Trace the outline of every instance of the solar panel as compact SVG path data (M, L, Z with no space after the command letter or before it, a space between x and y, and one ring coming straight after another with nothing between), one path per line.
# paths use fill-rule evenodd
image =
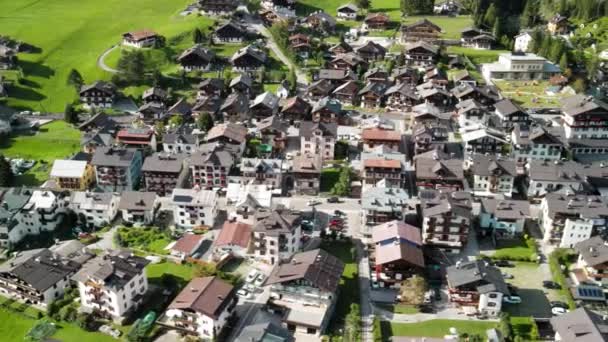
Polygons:
M173 198L175 202L192 202L192 198L191 196L183 195L177 195L173 197Z

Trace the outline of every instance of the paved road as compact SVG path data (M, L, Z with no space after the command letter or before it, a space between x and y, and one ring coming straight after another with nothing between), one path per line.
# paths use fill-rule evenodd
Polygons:
M117 229L116 225L108 231L104 233L101 234L101 238L95 243L88 246L89 248L94 249L108 250L113 248L113 236Z
M105 59L110 52L119 47L119 45L114 45L102 53L99 57L97 61L97 63L98 67L105 71L112 73L118 73L119 71L115 69L111 68L105 64Z

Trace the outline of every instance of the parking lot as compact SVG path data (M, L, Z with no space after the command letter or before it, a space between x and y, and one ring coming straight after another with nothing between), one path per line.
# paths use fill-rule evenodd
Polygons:
M509 283L517 287L517 291L522 300L521 304L506 304L506 310L515 316L532 316L538 318L551 318L551 310L550 301L557 300L564 301L558 290L547 289L543 287L543 281L552 279L546 279L544 275L545 273L540 270L541 265L533 263L518 262L514 263L515 267L500 267L501 271L512 275L514 279L504 279Z

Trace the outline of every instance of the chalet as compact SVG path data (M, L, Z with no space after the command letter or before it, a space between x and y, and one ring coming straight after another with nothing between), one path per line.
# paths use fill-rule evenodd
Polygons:
M378 12L369 13L364 20L365 24L369 30L383 30L387 29L390 23L390 18L386 13Z
M401 30L401 41L403 44L421 41L424 41L428 43L433 43L437 41L441 32L441 28L427 19L423 19L409 25L402 25Z
M304 59L308 58L311 50L310 39L308 36L300 33L291 35L288 39L290 49L294 52L300 57Z
M465 152L470 154L475 153L486 154L484 153L499 154L506 150L506 146L511 145L508 141L506 133L502 132L502 131L486 127L482 127L471 131L468 131L462 134L462 141L464 142Z
M197 98L199 99L214 96L220 96L223 94L225 85L224 79L220 78L206 78L198 84L197 89Z
M398 220L394 220L372 227L372 237L373 249L371 258L373 263L371 267L373 271L372 280L376 279L380 287L389 288L400 284L405 279L423 272L425 265L422 249L422 241L420 229Z
M527 112L519 105L510 100L511 99L506 99L501 101L494 104L496 116L500 119L501 124L501 128L505 130L512 130L514 125L518 124L522 127L527 128L531 122L531 118Z
M488 50L492 48L492 45L495 40L494 36L487 32L480 29L474 28L467 28L461 31L461 42L462 46L467 47L478 49L484 49Z
M351 3L348 3L337 8L336 12L337 14L338 19L347 20L356 20L359 9L357 6Z
M352 52L348 52L350 53L340 54L335 56L329 63L330 68L336 69L340 69L356 71L360 68L364 71L368 69L369 63L362 58L357 54Z
M206 96L208 97L199 98L192 107L192 112L194 116L198 117L203 114L206 113L212 116L212 118L218 118L218 113L223 101L219 95Z
M239 0L198 0L198 7L200 8L201 14L205 15L220 16L231 15L235 11L239 4Z
M514 187L514 181L517 176L516 167L516 162L512 159L494 156L478 155L474 155L472 161L470 168L471 173L473 176L473 191L483 195L487 194L494 195L499 194L510 198Z
M510 292L501 272L497 267L491 266L482 260L460 262L453 266L448 266L447 271L448 293L450 302L463 307L472 307L477 312L492 317L496 317L502 312L503 298L510 296Z
M428 84L431 85L446 89L449 82L447 73L442 69L438 68L434 66L428 66L423 76L423 81Z
M212 38L214 42L218 44L227 43L233 43L238 44L242 43L247 40L249 35L248 31L246 27L240 24L235 21L231 20L219 26L213 33Z
M333 86L339 86L345 82L353 80L357 80L357 77L354 71L350 69L319 69L317 76L317 80L327 80L331 82Z
M122 36L122 45L138 48L151 47L155 47L159 41L160 37L158 34L153 31L149 30L143 30L139 31L135 31L124 33Z
M308 86L307 90L307 94L311 99L316 100L329 96L335 87L333 85L330 80L324 79L320 79L312 83Z
M79 125L78 128L79 130L84 132L99 131L104 131L114 133L117 127L117 122L105 113L97 113Z
M524 165L531 160L559 160L565 145L560 138L560 134L553 127L534 126L527 128L515 124L511 134L512 150L512 154L520 166Z
M394 67L391 73L391 76L395 83L405 83L413 85L417 85L419 78L418 72L414 69L409 67L404 66L404 67Z
M443 148L448 141L449 136L449 132L451 132L451 128L445 124L422 124L416 123L412 129L412 139L414 143L414 153L418 155L425 152L439 148Z
M405 54L406 62L409 66L422 67L430 66L435 64L439 52L439 48L424 41L419 41L414 43L406 45L405 50Z
M86 132L82 135L80 144L84 153L95 153L96 149L100 147L109 147L113 146L114 142L114 133L103 131L96 130L92 131Z
M336 19L332 16L324 12L319 10L319 11L309 14L305 19L304 17L304 22L312 29L326 34L334 32L337 24Z
M489 114L488 110L478 102L473 99L468 99L470 100L465 100L456 104L457 114L459 126L464 130L465 130L467 126L478 125L484 123L486 119L485 119Z
M201 71L208 71L217 69L222 64L220 58L216 55L214 51L205 47L200 44L197 44L192 47L187 49L180 54L177 59L178 62L185 71L192 71L196 70Z
M412 108L414 123L427 124L433 124L437 123L448 124L452 117L452 112L445 112L440 108L434 104L430 102L425 102L415 106ZM431 94L429 93L425 93L426 95Z
M449 69L463 69L466 67L464 59L459 55L448 55L448 60L447 64Z
M123 145L127 147L144 148L148 147L154 151L156 150L156 136L154 130L146 128L126 128L119 131L116 136L116 142Z
M79 94L80 100L85 108L110 108L112 105L117 95L117 90L115 86L111 83L103 81L97 81L92 84L88 85L83 85L80 90Z
M137 113L139 117L144 123L149 124L154 124L155 122L164 120L167 114L166 108L164 104L156 102L148 102L139 107Z
M569 29L570 23L567 17L561 15L558 13L550 19L547 25L547 30L553 35L563 35L568 33Z
M401 147L402 135L400 132L392 130L384 130L377 128L371 128L362 130L363 150L369 152L377 146L382 146L389 151L394 152L399 152Z
M365 72L363 76L363 80L366 82L381 82L390 83L389 80L389 72L382 68L377 67L369 70Z
M229 89L233 92L239 92L247 95L248 97L251 93L253 82L252 77L247 73L239 73L238 76L234 77L231 81L229 85Z
M338 100L327 97L324 97L313 106L311 113L312 121L314 122L333 123L337 123L340 121L342 114L342 105Z
M364 88L360 90L358 94L360 103L362 108L379 108L383 106L383 99L386 91L388 87L386 83L382 82L371 82L366 84Z
M372 153L364 152L361 156L362 167L361 170L361 178L363 182L362 187L363 192L370 188L379 186L379 184L387 188L401 188L405 184L406 170L406 166L405 155L398 153Z
M608 118L608 103L602 101L596 98L582 94L579 94L562 99L561 108L565 138L570 139L604 139L608 137L608 121L605 119Z
M240 49L231 57L231 61L233 68L237 71L254 71L258 70L267 64L268 58L266 53L259 48L251 45Z
M457 72L452 75L452 79L454 83L454 85L458 86L463 84L467 84L472 86L476 86L478 84L477 83L474 77L470 74L468 70L464 70Z
M410 110L414 106L422 102L422 99L418 93L415 87L409 83L405 82L394 85L388 88L384 94L387 108L394 110Z
M365 44L358 48L354 50L361 58L367 62L379 60L383 60L387 51L382 45L375 43L372 39Z
M330 47L328 51L334 56L351 52L353 52L353 48L347 43L345 41L341 41Z
M357 95L359 90L359 86L357 81L352 80L346 82L337 88L332 92L332 96L343 104L353 106L358 104Z
M334 156L334 150L337 137L337 125L334 123L326 123L320 122L318 123L307 121L300 123L300 149L301 155L321 156L323 160L332 160Z
M437 155L437 151L430 151L431 156L417 157L415 160L415 166L416 184L419 189L432 189L437 190L442 189L455 190L459 190L463 189L463 183L465 180L463 170L463 159L440 159Z
M296 121L301 121L305 120L309 118L309 114L312 108L310 104L299 96L295 96L287 99L282 107L280 112L283 119L291 122Z
M272 11L276 15L278 19L284 20L289 19L296 17L296 0L262 0L262 7L267 10Z
M421 202L421 212L423 219L423 240L425 245L431 245L441 249L448 253L457 253L467 244L472 218L472 197L469 192L455 191L422 190L420 194Z
M227 97L220 107L219 110L220 115L226 120L232 122L236 122L243 121L249 118L249 99L247 95L243 93L239 92L233 92Z
M322 170L322 157L318 154L314 154L312 155L301 155L293 157L292 168L292 172L294 184L294 191L297 193L314 195L318 194L320 187L320 178Z
M229 145L236 145L241 152L243 151L245 146L247 134L247 129L242 125L231 123L223 123L214 125L212 129L208 132L205 138L205 142L210 143L217 143L221 144L225 147Z
M197 150L200 144L200 134L198 134L191 128L185 127L181 127L174 130L167 131L163 136L163 151L167 153L173 154L186 153L191 153Z
M168 96L167 92L163 89L159 87L153 87L145 90L142 95L142 100L144 103L148 103L153 102L160 103L162 104L166 102L168 98Z
M279 108L279 100L277 96L270 92L264 92L256 97L251 104L249 110L250 113L253 118L259 120L263 118L270 117L277 113Z

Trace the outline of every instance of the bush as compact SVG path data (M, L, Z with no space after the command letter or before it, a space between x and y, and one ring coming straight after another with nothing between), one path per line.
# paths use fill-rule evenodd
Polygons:
M382 342L382 335L381 324L380 320L376 317L374 317L373 324L373 341L376 342Z
M96 323L95 319L93 315L88 313L81 313L77 315L76 322L78 326L82 329L86 331L90 331L91 332L96 330L95 327Z
M556 248L549 256L549 264L552 276L554 281L558 283L561 287L561 291L566 298L569 306L571 310L574 310L576 307L574 300L568 286L566 279L566 273L569 269L565 266L565 270L562 270L562 265L567 266L569 258L571 257L568 250L561 248Z

